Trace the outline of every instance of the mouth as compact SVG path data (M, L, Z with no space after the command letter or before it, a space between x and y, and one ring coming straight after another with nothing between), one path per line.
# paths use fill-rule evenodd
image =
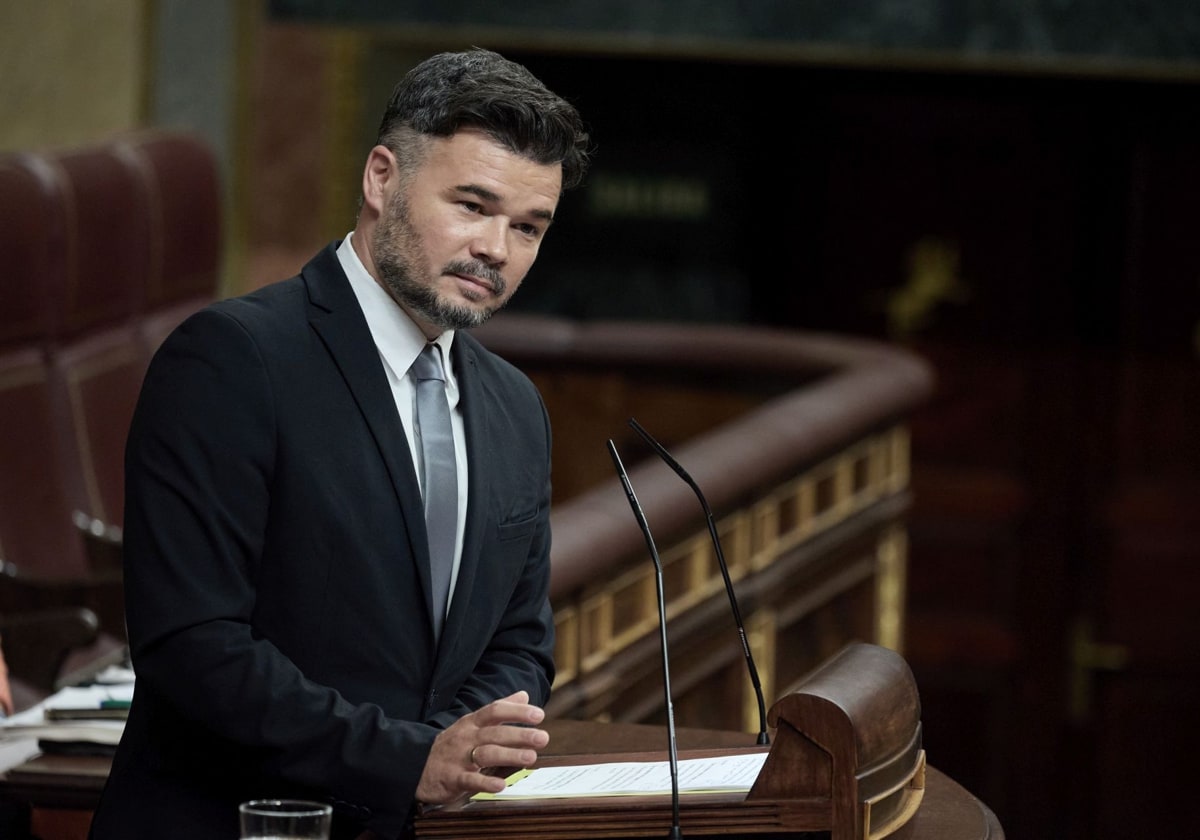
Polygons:
M478 302L490 299L497 299L503 296L506 284L500 276L487 276L467 271L448 271L446 275L453 279L460 294L467 300L473 302Z
M466 290L473 291L478 295L493 295L495 290L493 284L490 280L475 275L456 273L453 275Z
M457 290L467 301L478 302L490 299L499 299L504 296L506 288L505 280L497 268L476 260L456 260L444 265L443 275L451 278Z

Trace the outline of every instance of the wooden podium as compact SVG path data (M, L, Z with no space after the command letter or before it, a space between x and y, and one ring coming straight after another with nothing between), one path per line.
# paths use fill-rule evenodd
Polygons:
M752 836L757 840L787 837L911 840L1004 840L1004 831L990 809L952 779L923 763L916 691L905 662L887 649L855 644L803 679L773 707L770 715L773 743L769 748L754 745L754 735L739 731L679 728L677 737L681 758L768 750L768 756L756 784L745 794L680 796L680 821L684 837L705 835ZM634 838L666 836L671 824L670 796L466 803L429 812L415 820L416 837ZM26 804L31 809L35 834L48 840L85 840L91 815L108 772L110 759L98 756L40 755L0 775L0 799ZM558 718L545 722L552 739L538 764L544 766L631 759L664 760L666 736L662 726L622 723L611 724ZM663 749L646 751L661 742Z
M682 835L779 836L818 831L834 840L874 840L896 832L916 814L925 790L925 756L921 743L920 703L913 676L903 658L887 648L860 643L849 645L802 680L771 708L768 721L773 733L770 747L752 745L680 750L679 759L768 750L761 773L747 794L682 794L678 800ZM466 802L429 810L415 820L417 838L522 838L554 840L667 836L672 824L672 801L669 795ZM577 723L588 728L592 753L542 757L537 766L572 765L609 761L666 760L665 732L653 727L639 727L642 739L660 733L665 749L657 751L620 752L619 725L612 725L614 737L606 746L606 723Z

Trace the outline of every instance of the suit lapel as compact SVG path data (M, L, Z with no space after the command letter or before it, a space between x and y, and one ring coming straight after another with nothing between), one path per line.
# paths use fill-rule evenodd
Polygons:
M360 307L336 256L335 246L331 245L307 265L302 272L309 294L309 322L337 365L365 420L388 472L398 501L411 557L422 585L422 593L428 613L431 599L430 566L422 502L407 440L383 366Z

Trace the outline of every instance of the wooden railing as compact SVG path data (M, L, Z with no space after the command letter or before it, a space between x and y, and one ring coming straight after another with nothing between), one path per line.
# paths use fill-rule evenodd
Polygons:
M665 445L700 485L712 509L767 702L850 641L867 641L900 650L903 646L906 551L904 516L909 504L909 457L906 418L929 397L934 382L929 365L901 348L840 336L746 327L626 322L588 323L506 312L475 332L484 343L529 373L544 394L555 432L552 599L556 612L558 673L548 711L553 716L636 722L657 721L664 715L655 570L604 444L611 438L619 450L656 540L662 564L676 716L690 726L757 730L759 715L703 509L691 489L654 455L626 423L633 416Z

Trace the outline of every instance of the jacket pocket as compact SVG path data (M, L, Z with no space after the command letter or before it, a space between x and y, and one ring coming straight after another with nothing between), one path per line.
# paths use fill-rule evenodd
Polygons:
M537 529L540 519L536 512L527 518L512 522L501 523L497 525L497 539L501 541L515 540L529 537Z

